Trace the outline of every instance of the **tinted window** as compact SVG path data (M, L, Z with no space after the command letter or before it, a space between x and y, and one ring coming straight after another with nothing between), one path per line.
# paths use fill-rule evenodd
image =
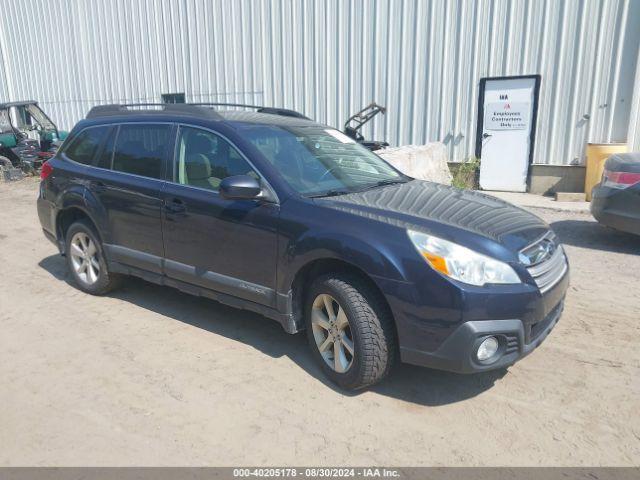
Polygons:
M239 152L224 139L210 132L194 128L181 127L178 143L178 162L176 173L178 183L208 189L217 190L222 179L235 175L252 175L258 178L257 174Z
M166 125L121 125L117 137L115 151L113 158L113 170L134 174L147 177L161 179L163 172L163 163L170 134L170 126Z
M106 140L102 149L98 154L98 158L95 164L98 167L106 169L111 169L112 165L112 161L116 137L117 137L118 128L114 127L108 135Z
M109 129L109 127L97 127L87 129L81 132L65 151L65 155L73 161L84 164L91 164L97 152Z

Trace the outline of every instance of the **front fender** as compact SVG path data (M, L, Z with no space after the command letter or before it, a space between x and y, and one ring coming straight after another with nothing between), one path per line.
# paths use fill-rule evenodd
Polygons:
M403 266L402 259L397 257L389 247L387 243L390 239L386 238L384 243L375 239L365 239L349 234L332 231L308 231L287 245L281 265L283 274L279 276L279 292L285 293L290 291L297 273L307 265L317 260L333 259L341 261L354 266L363 271L377 283L382 279L399 282L405 282L407 277Z

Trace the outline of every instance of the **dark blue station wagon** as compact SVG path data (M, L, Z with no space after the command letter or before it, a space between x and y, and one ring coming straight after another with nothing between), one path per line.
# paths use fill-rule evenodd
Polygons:
M305 330L314 356L328 377L343 388L354 389L369 386L384 378L398 357L402 362L463 373L479 372L509 366L539 345L559 320L568 283L568 264L562 247L548 225L531 213L489 196L410 178L341 132L286 110L265 108L223 111L204 105L135 106L111 105L96 107L76 125L58 153L43 166L37 210L45 235L59 247L80 290L101 296L116 287L124 275L132 275L274 318L289 334Z

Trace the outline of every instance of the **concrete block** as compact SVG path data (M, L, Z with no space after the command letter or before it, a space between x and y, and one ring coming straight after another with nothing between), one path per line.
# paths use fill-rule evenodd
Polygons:
M585 167L580 165L576 166L572 165L550 165L534 164L530 166L530 182L528 192L536 194L552 194L556 192L572 192L579 193L584 192L585 176Z
M584 192L580 193L574 192L555 192L555 200L559 202L586 202L586 195Z
M582 165L556 165L532 164L530 167L530 180L527 192L540 195L548 195L557 192L584 192L585 176L585 167ZM448 162L449 169L454 177L460 166L461 162Z
M447 157L446 148L443 143L436 142L423 145L410 145L393 148L388 148L376 151L377 154L402 172L417 179L427 180L447 185L451 185L452 177L447 164Z

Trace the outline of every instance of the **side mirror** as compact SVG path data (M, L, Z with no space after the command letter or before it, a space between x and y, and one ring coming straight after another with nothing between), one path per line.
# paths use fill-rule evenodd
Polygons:
M262 187L258 179L248 175L238 175L228 177L222 180L219 186L219 192L223 198L231 200L246 200L257 199L262 191Z

